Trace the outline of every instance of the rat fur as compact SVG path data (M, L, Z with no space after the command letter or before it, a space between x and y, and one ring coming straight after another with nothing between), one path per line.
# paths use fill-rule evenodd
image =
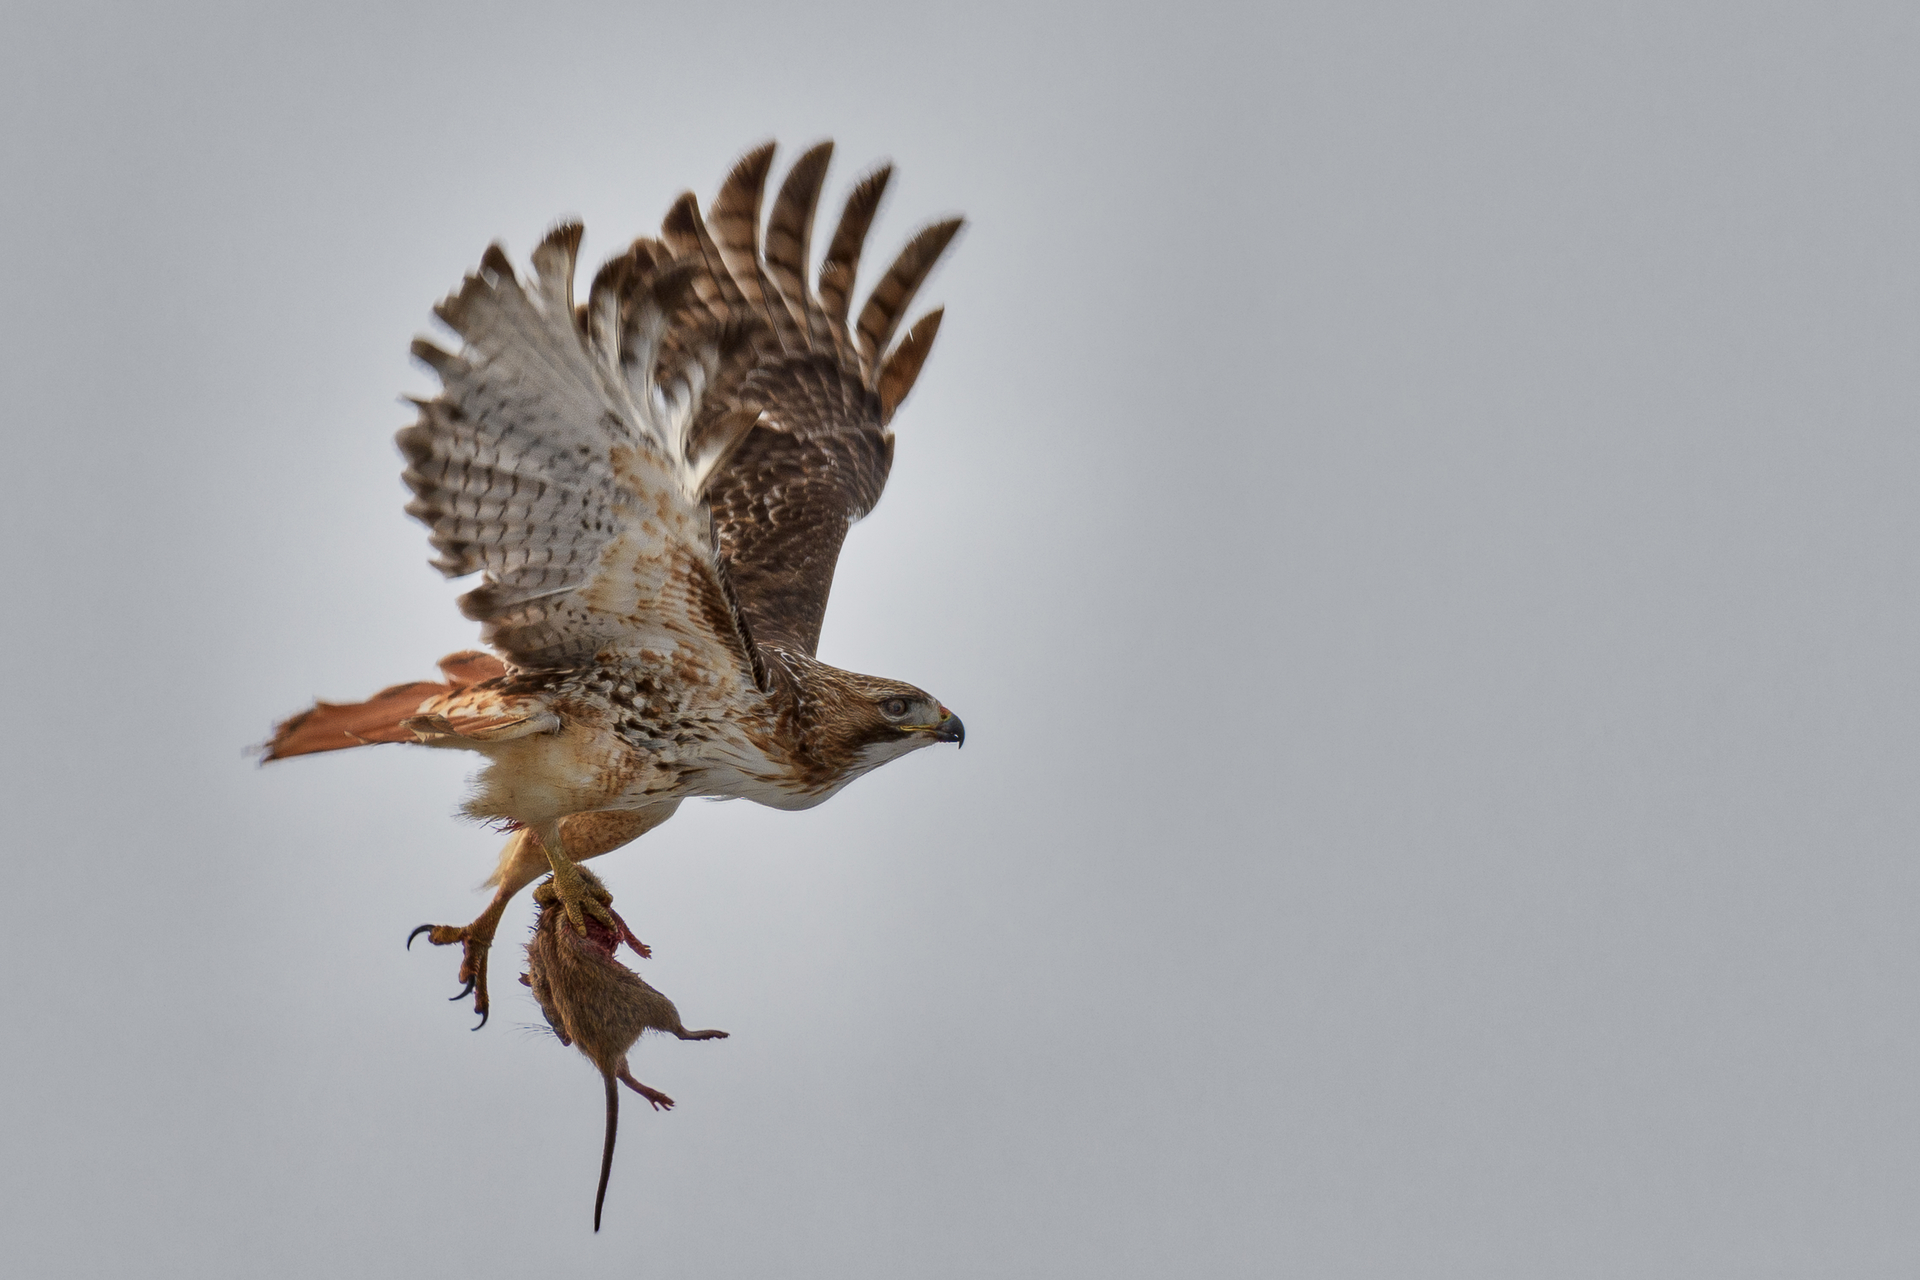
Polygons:
M594 1213L594 1230L599 1231L618 1127L619 1097L616 1080L644 1096L657 1111L673 1107L673 1099L633 1078L625 1055L646 1030L665 1031L683 1040L722 1039L729 1033L718 1030L687 1030L672 1001L614 958L616 949L624 941L643 957L651 954L610 907L611 896L596 876L582 868L580 873L595 897L608 907L613 927L589 914L582 932L569 923L550 879L539 884L533 895L540 912L527 949L528 971L520 978L532 991L557 1039L580 1050L601 1073L606 1089L605 1141Z

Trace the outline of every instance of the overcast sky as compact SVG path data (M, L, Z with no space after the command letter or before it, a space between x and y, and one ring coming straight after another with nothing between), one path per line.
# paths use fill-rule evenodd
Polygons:
M9 913L0 935L0 1256L14 1275L253 1277L604 1274L671 1277L1909 1277L1920 1272L1920 503L1919 11L1906 4L1306 5L1153 8L980 6L7 5L0 17L1 356ZM680 1100L670 1116L629 1105L602 1234L589 1230L603 1105L594 1069L548 1037L515 974L531 906L510 910L495 956L493 1023L474 1035L449 951L401 945L414 924L470 918L501 838L455 818L468 757L387 747L257 769L244 748L315 696L355 699L475 643L404 504L392 434L433 381L406 357L435 303L497 238L519 260L557 218L581 215L597 261L770 136L787 159L832 136L831 197L883 156L899 165L874 252L954 211L970 226L922 297L949 315L898 431L893 482L842 558L821 656L924 686L966 718L967 749L922 751L803 814L703 802L599 866L655 957L643 972L722 1043L642 1042L634 1073Z

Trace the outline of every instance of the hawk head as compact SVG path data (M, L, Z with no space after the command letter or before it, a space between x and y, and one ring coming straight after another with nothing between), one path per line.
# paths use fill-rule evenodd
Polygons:
M841 784L895 758L934 743L964 743L964 723L929 693L905 682L832 669L820 664L814 669L806 715L805 752Z

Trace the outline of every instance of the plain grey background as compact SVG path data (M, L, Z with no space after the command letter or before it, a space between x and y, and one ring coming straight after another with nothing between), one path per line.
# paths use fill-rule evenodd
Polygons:
M650 6L98 5L6 5L0 55L7 878L0 1044L0 1257L16 1276L630 1275L724 1277L1892 1277L1920 1272L1920 869L1915 863L1920 547L1915 491L1920 18L1911 5ZM600 866L656 955L645 974L727 1043L642 1042L635 1072L681 1100L667 1116L629 1102L604 1233L589 1232L602 1100L592 1068L545 1036L502 947L493 1024L471 1035L450 952L401 948L413 924L469 918L500 839L455 820L467 759L390 747L257 769L243 748L314 696L357 698L474 642L403 503L391 435L430 380L405 355L434 303L497 237L520 259L554 219L583 215L596 261L769 136L788 158L824 135L840 142L831 193L883 155L900 165L874 253L934 216L964 210L971 227L925 295L950 317L899 429L893 484L842 560L822 656L924 685L967 718L967 750L921 752L804 815L704 803Z

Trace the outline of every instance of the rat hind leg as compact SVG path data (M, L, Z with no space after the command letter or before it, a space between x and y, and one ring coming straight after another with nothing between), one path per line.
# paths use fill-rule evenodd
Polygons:
M655 1110L669 1110L676 1104L671 1097L638 1081L631 1074L629 1067L623 1062L617 1074L617 1079L648 1100Z

